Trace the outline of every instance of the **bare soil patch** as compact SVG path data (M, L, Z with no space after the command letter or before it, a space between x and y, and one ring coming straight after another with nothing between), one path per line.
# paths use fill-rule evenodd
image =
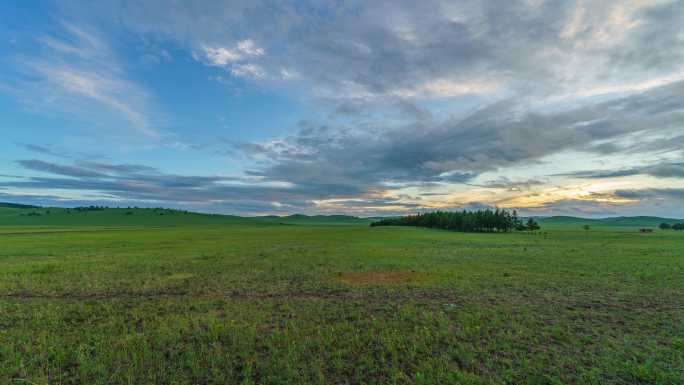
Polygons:
M337 279L345 283L355 285L371 285L376 284L380 285L395 284L415 282L420 282L426 279L428 275L427 273L411 271L372 271L370 272L361 272L343 273L338 276Z

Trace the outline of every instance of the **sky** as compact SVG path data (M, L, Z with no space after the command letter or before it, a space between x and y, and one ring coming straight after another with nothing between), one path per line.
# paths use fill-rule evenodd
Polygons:
M27 0L3 5L0 16L0 201L57 206L97 205L183 208L196 211L244 215L295 214L397 215L429 210L454 210L493 207L516 209L524 215L571 215L589 217L651 215L684 218L684 2L673 0L575 1L554 0L472 1L407 0L225 1L113 0L101 2Z

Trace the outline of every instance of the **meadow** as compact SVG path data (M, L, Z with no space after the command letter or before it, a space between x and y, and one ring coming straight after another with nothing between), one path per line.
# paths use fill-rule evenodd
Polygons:
M139 210L132 215L112 210L102 213L52 214L16 217L19 209L4 209L0 216L0 384L684 384L684 233L660 230L648 235L623 227L586 231L576 226L553 226L538 233L471 234L407 227L369 227L367 222L336 218L251 219Z

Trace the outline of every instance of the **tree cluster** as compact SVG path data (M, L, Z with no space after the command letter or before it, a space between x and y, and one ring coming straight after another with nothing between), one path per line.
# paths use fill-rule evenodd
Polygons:
M510 212L506 210L497 209L493 210L489 209L484 210L452 212L448 211L439 211L399 217L387 218L371 223L371 226L410 226L436 228L455 231L468 232L508 232L513 230L522 231L532 231L541 229L539 224L531 217L525 223L518 217L516 211Z
M84 206L80 207L77 207L73 208L73 210L79 212L98 211L103 211L108 209L108 207L104 206Z
M659 226L660 229L666 230L670 229L680 231L684 230L684 223L671 224L667 223L661 223Z

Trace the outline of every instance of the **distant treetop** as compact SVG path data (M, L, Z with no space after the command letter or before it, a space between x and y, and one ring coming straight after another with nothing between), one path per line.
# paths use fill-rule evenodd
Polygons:
M540 226L535 219L529 218L525 224L517 215L516 211L511 212L497 208L496 210L489 209L473 211L462 211L458 212L440 211L412 215L401 217L387 218L371 223L371 226L412 226L434 228L438 228L448 230L466 232L506 232L514 230L523 231L532 231L539 230Z

